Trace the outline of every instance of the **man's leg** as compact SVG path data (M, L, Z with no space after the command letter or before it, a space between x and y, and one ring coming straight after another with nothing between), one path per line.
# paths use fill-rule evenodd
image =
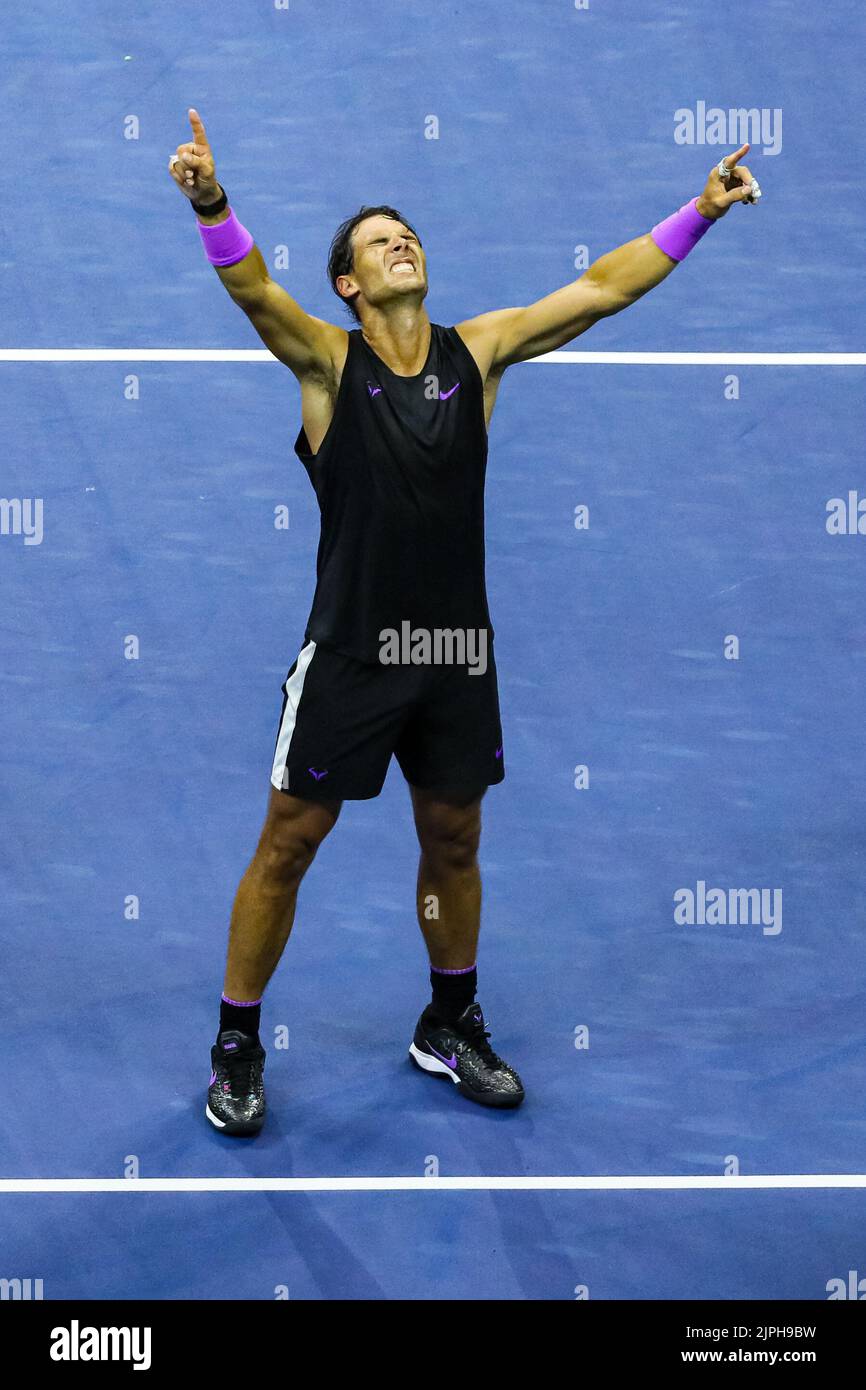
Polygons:
M425 939L432 968L440 970L466 970L475 964L480 923L481 882L477 859L481 828L481 802L484 792L475 790L448 794L411 787L416 829L421 851L417 884L418 921Z
M272 788L267 814L257 850L239 886L233 908L219 1032L211 1053L211 1072L206 1113L212 1124L225 1134L247 1136L259 1133L265 1118L264 1068L266 1055L258 1036L261 996L280 959L292 927L298 887L319 846L336 822L341 802L317 803L289 795Z
M480 1006L476 1002L476 952L480 926L481 882L477 858L481 824L480 806L484 792L435 793L412 787L413 808L421 852L417 889L418 918L430 957L433 998L419 1019L409 1051L414 1063L428 1074L450 1078L464 1095L481 1104L498 1108L515 1107L525 1098L519 1075L493 1051Z
M233 1001L259 1000L282 955L292 927L298 888L320 845L337 820L341 805L339 801L315 802L293 796L271 788L268 810L258 847L239 885L232 912L224 988L224 995Z

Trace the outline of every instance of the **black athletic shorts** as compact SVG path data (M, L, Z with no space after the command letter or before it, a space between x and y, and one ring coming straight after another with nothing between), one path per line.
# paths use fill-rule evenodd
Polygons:
M369 799L380 794L392 754L396 759L411 786L436 791L479 789L504 780L502 736L493 648L488 648L486 671L474 675L466 665L369 665L308 640L290 670L283 687L283 703L271 777L272 786L289 794L316 800Z

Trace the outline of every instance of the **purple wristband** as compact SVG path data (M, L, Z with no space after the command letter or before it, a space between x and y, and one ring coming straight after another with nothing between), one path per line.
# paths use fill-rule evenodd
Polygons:
M198 223L198 229L208 260L215 266L228 266L238 262L246 256L254 244L254 238L239 221L230 209L228 218L219 223L208 225Z
M692 199L677 212L652 228L650 234L652 238L662 251L678 262L683 260L712 225L714 220L702 216L696 209L696 199Z

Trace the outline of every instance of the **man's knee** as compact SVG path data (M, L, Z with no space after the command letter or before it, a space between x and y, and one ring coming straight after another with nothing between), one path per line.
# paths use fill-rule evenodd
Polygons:
M271 796L268 812L256 854L257 867L269 877L285 882L298 881L310 866L320 845L332 828L339 813L340 803L313 803L273 790Z
M437 866L454 871L470 869L476 862L481 830L481 817L480 798L467 805L425 799L421 801L415 796L415 818L419 842L423 855Z

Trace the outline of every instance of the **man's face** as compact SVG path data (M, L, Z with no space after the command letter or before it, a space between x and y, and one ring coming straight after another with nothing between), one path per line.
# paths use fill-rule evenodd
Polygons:
M337 286L344 295L359 289L366 303L382 306L395 299L404 298L409 302L422 303L427 291L426 258L416 236L405 225L385 216L377 215L360 222L353 232L354 261L352 272L337 279Z

